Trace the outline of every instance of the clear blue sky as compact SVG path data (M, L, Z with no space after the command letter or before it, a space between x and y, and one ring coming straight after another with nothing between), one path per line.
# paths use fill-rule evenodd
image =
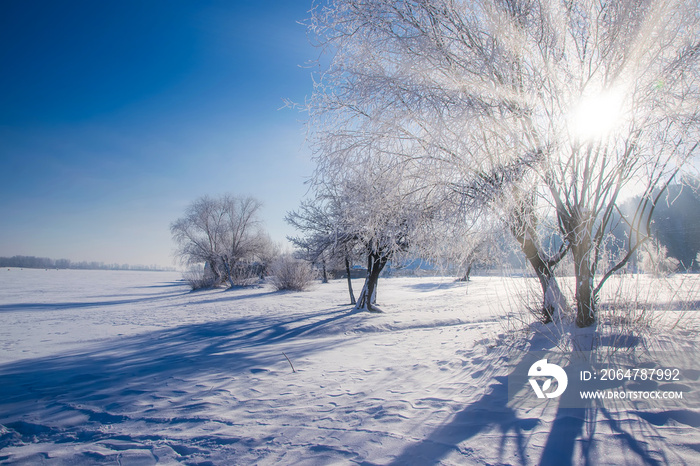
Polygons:
M311 67L305 66L319 54L308 42L305 27L297 23L308 18L312 0L203 1L187 0L54 1L6 0L0 6L0 256L25 255L136 264L172 265L173 247L168 225L198 196L228 193L255 196L264 202L263 218L273 239L280 241L293 232L282 220L286 212L295 208L307 189L303 182L313 169L304 141L303 114L283 107L285 98L301 103L312 91Z

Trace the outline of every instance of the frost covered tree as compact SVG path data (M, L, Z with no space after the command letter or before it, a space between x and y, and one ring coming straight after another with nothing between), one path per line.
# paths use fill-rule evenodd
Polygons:
M173 238L177 244L176 254L181 263L190 265L203 263L208 264L215 284L221 283L222 277L222 272L219 266L219 259L223 253L223 219L216 200L207 195L196 200L186 208L185 216L172 223L170 228Z
M423 222L413 235L414 239L410 254L420 257L444 273L453 273L458 276L460 281L470 281L471 270L475 265L492 266L499 262L500 250L498 242L503 236L504 225L497 217L484 210L474 209L460 201L460 196L442 197L433 210L429 221Z
M230 285L234 287L234 278L247 278L252 273L251 267L255 261L260 262L260 257L270 246L271 241L262 228L262 222L260 218L261 202L253 197L237 197L225 195L220 198L220 207L223 213L224 225L222 238L223 244L223 253L220 259Z
M330 56L310 105L312 126L331 153L338 147L371 148L392 163L422 166L424 186L457 191L503 212L513 234L542 285L545 318L566 308L553 271L560 259L570 251L575 266L576 324L583 327L594 323L597 297L604 282L627 262L648 238L648 226L659 196L696 153L698 142L700 23L696 2L639 0L622 1L454 0L336 0L317 5L309 27ZM598 270L612 223L623 199L638 193L640 202L629 222L629 250L615 263ZM561 248L548 252L540 238L546 210L554 211Z
M378 280L383 270L390 261L397 259L410 250L419 224L427 220L429 216L429 205L415 199L409 194L396 189L397 185L385 184L373 179L367 186L355 186L350 188L352 192L350 213L351 217L350 224L355 225L358 241L364 250L367 260L367 277L357 300L356 308L376 312L381 311L375 306ZM361 185L367 180L361 179Z
M416 240L416 233L421 225L430 220L435 205L430 193L417 184L415 176L406 164L391 164L391 158L374 147L364 145L344 144L349 140L326 140L321 138L313 149L317 166L311 184L319 196L324 196L331 201L333 212L328 218L330 222L322 228L333 244L339 243L347 250L357 251L367 260L367 276L363 287L356 301L356 309L374 312L381 312L375 304L378 280L387 263L406 253Z
M355 257L358 244L358 239L352 226L345 224L347 217L342 209L347 206L342 200L337 193L330 189L317 188L315 197L303 201L298 209L287 214L285 220L299 231L301 235L287 238L302 252L305 259L313 263L322 262L325 271L326 263L341 261L346 269L348 288L351 304L356 304L351 278L351 261Z
M234 287L234 279L244 271L248 271L252 263L258 259L258 255L264 255L270 247L269 239L263 230L259 216L262 205L258 200L250 197L238 197L226 195L217 198L205 196L198 199L188 206L184 216L171 224L171 233L177 245L176 253L183 264L194 264L205 263L213 276L214 284L219 284L226 280Z

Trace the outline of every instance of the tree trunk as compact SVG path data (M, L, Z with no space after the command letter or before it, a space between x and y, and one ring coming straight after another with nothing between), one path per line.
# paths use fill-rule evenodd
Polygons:
M213 286L217 286L223 281L220 274L219 269L216 263L217 261L215 257L210 257L205 265L205 275L206 273L206 266L208 262L209 266L209 270L212 275L213 279Z
M231 267L227 259L222 258L222 262L224 266L227 277L228 280L231 288L235 287L232 279L232 276Z
M349 258L346 255L345 260L345 264L347 276L348 286L351 304L356 304L356 300L353 291L351 277L351 270Z
M381 256L380 254L373 253L369 255L368 262L368 268L367 277L359 298L356 305L356 310L366 310L370 312L380 312L382 311L375 306L376 298L376 291L378 279L380 274L387 262L387 258Z
M537 240L536 217L531 205L533 201L526 200L512 213L510 230L520 245L522 250L535 273L542 288L543 302L541 311L543 323L549 323L556 318L560 319L568 308L566 300L560 289L554 273L554 268L567 252L566 248L562 248L554 257L548 258L539 248Z
M322 262L322 273L323 277L322 279L322 283L328 283L328 278L326 265L326 261L324 259Z
M465 282L469 282L470 280L470 272L472 267L472 263L470 262L467 267L464 276L459 280Z
M595 307L594 278L594 271L592 265L592 245L590 235L585 231L577 236L577 243L572 246L572 250L575 268L575 277L576 281L575 290L575 296L577 308L576 323L577 327L587 327L591 325L595 322Z
M561 315L567 307L565 298L560 289L557 280L553 273L553 266L545 259L534 241L527 235L516 235L516 239L520 242L521 248L534 271L540 283L543 294L542 318L544 323L550 323L557 315Z

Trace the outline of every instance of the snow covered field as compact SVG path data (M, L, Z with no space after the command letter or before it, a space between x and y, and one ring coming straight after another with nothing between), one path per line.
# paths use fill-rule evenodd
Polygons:
M509 398L508 376L521 369L528 353L554 347L547 338L525 331L512 333L519 315L506 315L510 305L519 306L516 293L528 279L475 277L469 285L439 278L381 278L378 294L384 314L353 313L343 279L301 293L275 292L269 287L190 292L178 273L2 269L0 281L0 462L18 464L437 464L700 464L700 417L697 321L691 311L681 327L656 333L650 343L687 359L681 375L685 399L656 404L606 400L566 409L555 399L535 403ZM692 294L697 288L697 276L684 279ZM698 310L692 295L681 299ZM662 302L678 298L653 295Z

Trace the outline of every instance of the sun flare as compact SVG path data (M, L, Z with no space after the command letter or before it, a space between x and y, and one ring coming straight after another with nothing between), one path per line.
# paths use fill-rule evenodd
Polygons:
M606 92L592 96L583 97L574 108L570 120L570 127L572 136L579 141L595 141L606 137L619 125L622 118L623 93L618 91L606 91Z

